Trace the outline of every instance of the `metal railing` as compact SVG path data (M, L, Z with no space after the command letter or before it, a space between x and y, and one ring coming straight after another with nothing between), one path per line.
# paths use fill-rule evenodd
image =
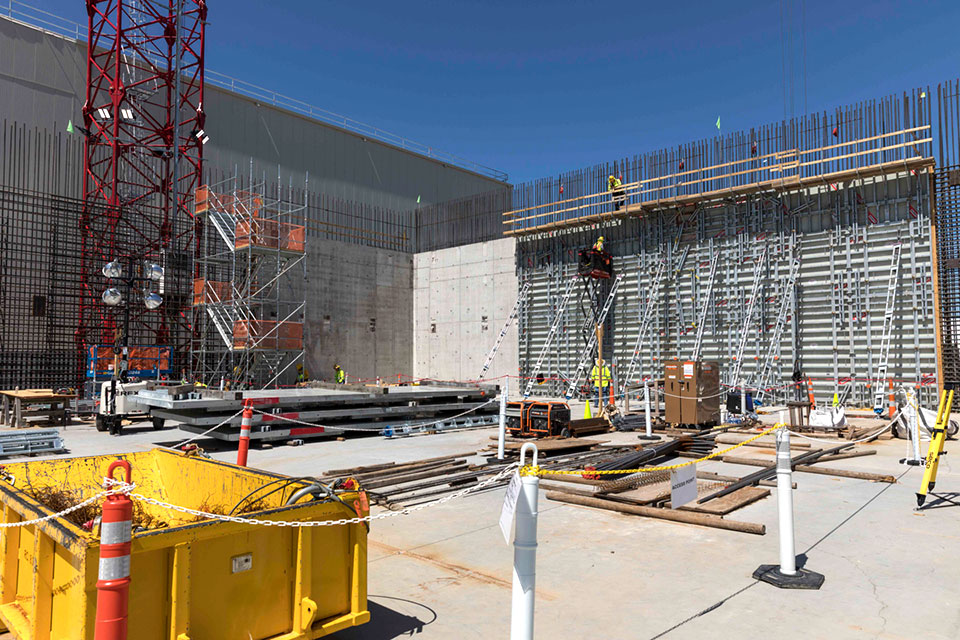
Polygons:
M206 68L205 79L207 83L268 104L304 115L320 122L442 162L505 182L509 177L507 173L418 142L369 124L321 108L277 92ZM79 41L84 40L87 30L86 26L16 0L0 0L0 15L42 30Z

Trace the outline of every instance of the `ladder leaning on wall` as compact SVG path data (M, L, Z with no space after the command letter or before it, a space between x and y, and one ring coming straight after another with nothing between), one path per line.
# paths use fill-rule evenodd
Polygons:
M481 371L477 378L478 381L483 379L487 373L512 324L518 316L522 305L528 294L531 286L528 280L522 287L517 299L509 316L502 328L492 348L488 354L484 363Z
M530 396L538 374L549 350L553 340L562 322L563 315L571 297L576 283L579 278L578 274L570 278L559 303L556 310L554 318L543 346L535 363L533 368L529 373L529 378L523 395L524 399Z
M883 413L884 391L884 385L888 374L889 356L889 350L892 334L896 295L902 245L898 242L894 245L889 274L879 356L880 360L874 385L874 402L873 409L875 413L879 415Z

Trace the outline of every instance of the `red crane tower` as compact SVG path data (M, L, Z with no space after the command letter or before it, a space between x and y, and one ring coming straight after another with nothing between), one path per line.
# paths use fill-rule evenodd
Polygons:
M200 228L193 215L190 200L201 179L202 148L206 140L203 109L205 0L87 0L88 24L87 86L81 131L85 134L84 202L81 220L81 271L82 293L75 336L79 353L84 354L78 374L82 383L91 346L119 347L122 324L117 321L120 310L105 305L100 296L111 284L100 271L106 262L117 260L135 272L145 260L162 265L165 276L154 286L165 301L152 312L137 299L128 300L128 343L135 347L172 346L173 362L157 363L159 368L188 369L191 331L188 310Z

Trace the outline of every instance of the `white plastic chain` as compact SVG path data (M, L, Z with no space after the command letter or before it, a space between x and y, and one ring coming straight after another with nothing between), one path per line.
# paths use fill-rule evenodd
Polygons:
M371 429L355 427L324 425L323 424L307 422L302 420L286 417L280 414L274 414L262 411L258 409L254 409L255 412L273 418L307 426L320 427L333 430L354 431L373 433L377 431L376 429ZM452 420L476 411L494 402L499 401L496 399L490 399L482 404L455 415L429 422L420 423L409 425L412 428L416 428L428 426Z
M295 527L315 527L357 524L403 515L407 515L428 508L440 505L491 485L502 479L511 472L518 468L519 463L512 463L497 474L477 484L433 501L395 511L387 511L372 515L334 520L312 521L298 521L266 520L210 513L167 503L132 492L133 485L127 485L120 481L109 479L104 481L119 487L116 493L128 493L132 499L196 517L229 522L266 526Z
M178 449L184 445L194 441L205 436L220 427L226 424L238 416L242 414L243 410L241 410L225 419L225 420L205 431L204 432L191 437L173 446L172 449Z
M88 505L99 501L107 496L125 493L128 493L136 486L132 484L116 488L103 491L98 493L83 501L56 513L30 520L15 522L0 523L0 529L12 528L37 524L46 521L61 517L80 509Z

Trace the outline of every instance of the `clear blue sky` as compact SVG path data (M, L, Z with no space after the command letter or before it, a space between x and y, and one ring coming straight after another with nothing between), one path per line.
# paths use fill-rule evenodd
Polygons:
M822 109L960 76L960 3L956 0L783 0L616 2L331 2L305 0L208 0L207 61L208 67L508 172L513 183L713 135L718 114L725 132L742 129L804 112ZM83 0L27 0L63 17L85 22ZM785 99L785 77L795 96Z

